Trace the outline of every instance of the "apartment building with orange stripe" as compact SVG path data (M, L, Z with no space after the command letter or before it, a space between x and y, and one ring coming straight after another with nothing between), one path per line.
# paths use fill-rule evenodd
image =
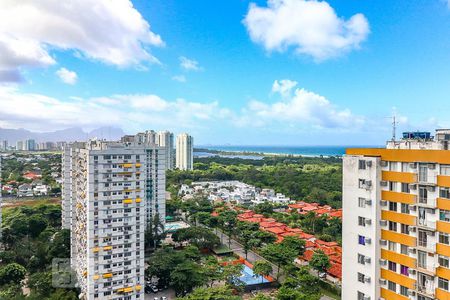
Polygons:
M361 148L347 149L343 162L343 264L342 299L373 300L385 299L390 300L415 300L450 299L450 152L449 148L450 130L439 129L433 138L428 132L405 132L401 140L387 142L386 148Z

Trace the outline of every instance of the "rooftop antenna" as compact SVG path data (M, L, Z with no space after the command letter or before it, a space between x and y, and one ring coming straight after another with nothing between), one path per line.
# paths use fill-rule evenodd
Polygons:
M396 131L398 123L398 121L396 121L396 109L397 108L393 107L392 112L392 141L395 141L396 139Z

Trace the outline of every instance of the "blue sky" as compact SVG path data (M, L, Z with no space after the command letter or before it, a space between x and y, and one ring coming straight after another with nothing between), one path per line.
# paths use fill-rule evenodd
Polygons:
M247 1L180 1L171 0L119 1L114 6L105 1L81 0L71 7L44 0L38 8L32 1L20 3L5 1L0 15L0 68L0 127L44 131L79 126L87 130L103 126L120 127L129 133L147 129L167 129L176 132L191 132L197 144L296 145L381 144L391 136L390 117L394 106L400 121L399 130L432 130L439 127L449 127L450 61L450 4L443 0L392 1L376 0L317 1L295 0ZM41 27L23 24L23 18Z

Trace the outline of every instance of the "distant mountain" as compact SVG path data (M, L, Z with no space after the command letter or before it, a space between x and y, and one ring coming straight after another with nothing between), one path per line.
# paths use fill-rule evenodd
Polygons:
M48 141L56 142L59 141L84 141L89 138L93 138L95 137L100 139L117 140L125 134L121 128L113 127L103 127L87 132L78 127L74 127L61 130L57 130L52 132L34 132L24 129L8 129L0 128L0 140L7 140L11 145L15 144L18 140L33 139L39 142Z

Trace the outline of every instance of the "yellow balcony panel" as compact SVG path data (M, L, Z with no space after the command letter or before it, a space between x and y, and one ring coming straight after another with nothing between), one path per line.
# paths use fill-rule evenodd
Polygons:
M448 155L448 150L430 150L396 149L374 148L349 148L345 150L347 155L361 155L370 156L381 157L381 159L386 161L405 162L424 162L431 163L450 164L450 155Z
M135 191L136 193L137 191L137 193L141 191L140 187L139 189L138 187Z
M406 287L413 290L416 282L415 280L406 276L399 274L389 270L383 269L381 269L381 278L391 281Z
M384 211L384 209L381 213L381 219L391 221L413 226L416 225L416 217L408 214L405 214L392 211Z
M387 181L399 182L406 183L413 183L417 182L417 174L414 173L404 172L386 171L382 171L382 180Z
M125 204L132 204L133 200L132 202L132 199L124 199L123 202Z
M411 268L415 268L416 266L416 259L413 258L406 255L400 254L389 250L381 249L381 258L384 259L407 266Z
M436 275L439 277L446 278L444 279L450 280L450 269L449 269L442 267L438 267L436 271Z
M439 254L446 256L450 256L450 245L440 244L442 243L437 243L436 246L436 252Z
M409 300L409 298L405 296L401 295L387 289L381 288L381 297L387 300Z
M406 193L397 192L389 191L382 191L382 200L392 201L393 202L398 202L406 204L412 204L416 203L416 200L417 196L412 194Z
M437 185L443 187L450 187L450 176L440 175L438 175L437 178Z
M450 199L438 198L437 199L437 206L439 209L450 210Z
M94 280L98 280L99 279L99 275L94 275L93 278Z
M130 189L124 189L123 192L132 192L132 190Z
M385 240L391 241L403 244L411 247L415 247L416 245L416 238L408 235L390 231L388 230L381 230L381 238Z
M120 165L124 168L130 168L134 165L130 163L124 163Z
M87 277L88 272L86 271L83 272L83 277Z
M136 163L135 166L137 167L141 167L141 163Z
M135 202L138 203L142 202L141 201L141 198L136 198Z
M112 250L112 246L104 246L103 249L105 251L107 251Z
M141 285L136 285L135 288L136 291L140 291L142 289Z
M104 275L103 273L103 278L111 278L113 276L112 273L105 273Z
M448 222L441 221L437 221L436 224L437 231L441 232L448 233L450 234L450 223Z
M99 251L99 247L95 247L94 249L93 247L93 252L98 252Z
M435 290L435 298L439 300L450 300L450 292L437 288Z
M120 288L116 290L116 293L122 293L124 290L124 288Z

